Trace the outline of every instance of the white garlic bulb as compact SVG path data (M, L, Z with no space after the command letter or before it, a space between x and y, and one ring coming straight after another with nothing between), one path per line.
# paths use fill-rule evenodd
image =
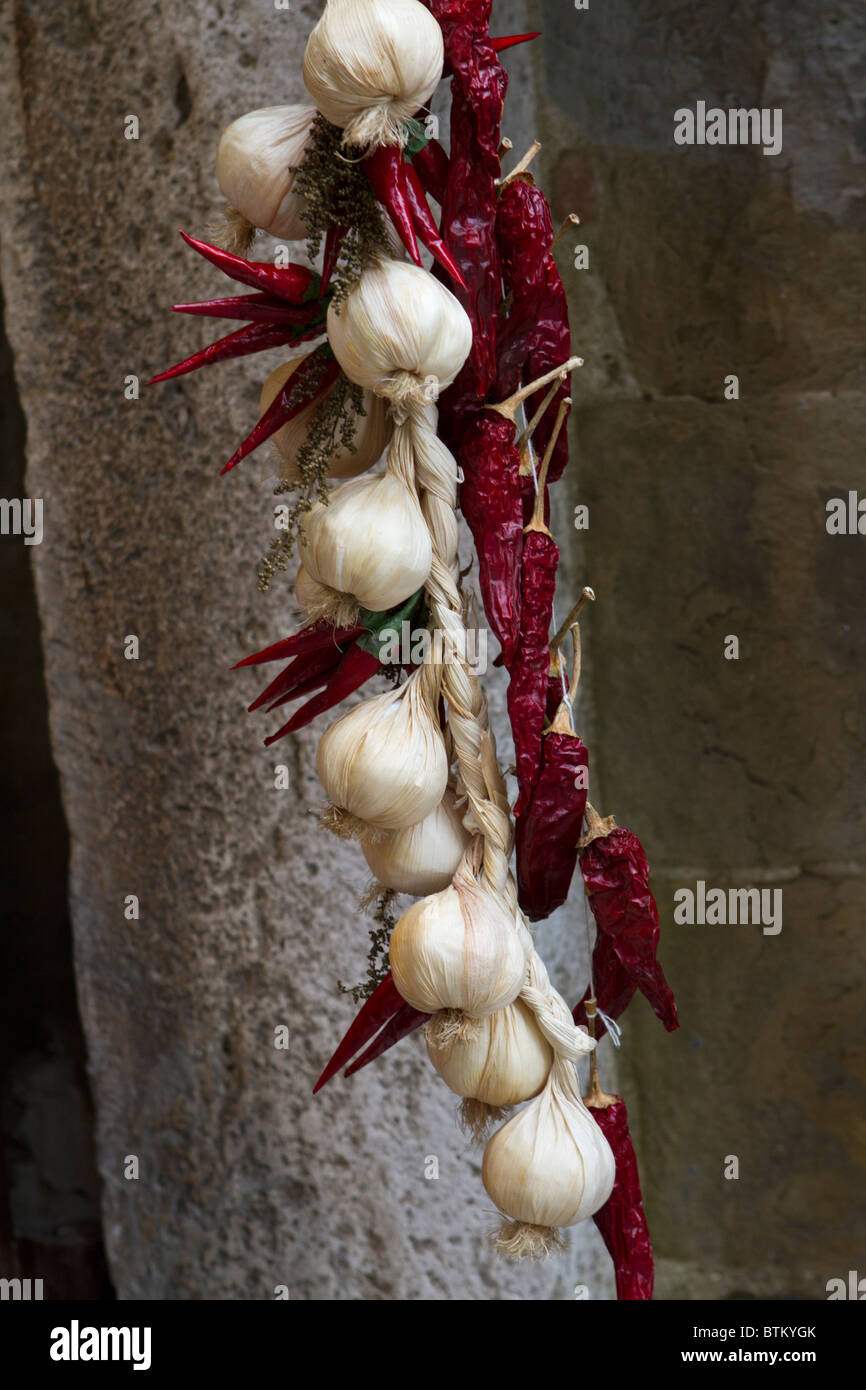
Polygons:
M462 813L457 810L455 793L448 787L440 804L420 822L388 833L374 839L362 838L361 844L369 867L377 880L388 888L414 896L429 895L448 887L470 842L470 837L462 823Z
M382 612L398 605L424 585L429 576L432 563L432 540L415 494L396 470L388 466L383 473L367 474L341 485L332 492L327 503L315 503L299 525L299 551L307 574L339 596L351 595L363 608Z
M345 834L363 831L363 825L389 830L415 824L430 814L443 798L448 776L448 760L438 721L438 691L432 666L420 667L401 688L362 702L338 719L323 735L317 753L317 772L332 804L340 814L332 827Z
M454 296L426 270L404 262L383 258L370 263L338 311L331 305L326 322L330 344L341 366L351 380L375 392L387 395L397 373L408 373L418 378L419 385L431 377L443 388L453 381L467 357L473 340L469 317Z
M526 976L525 954L511 917L500 900L476 878L464 861L455 875L451 886L412 905L402 916L393 931L389 949L390 966L395 985L406 1002L427 1014L451 1009L476 1020L503 1008L517 997Z
M219 186L227 199L252 225L285 240L305 239L307 232L303 218L304 200L293 191L294 170L302 163L316 113L315 107L307 105L265 107L248 113L231 124L223 133L217 150L216 169Z
M357 477L371 467L381 456L389 440L392 429L385 401L366 390L363 394L363 415L356 415L352 443L354 452L337 440L328 469L328 476L338 479ZM282 458L281 477L291 483L300 483L301 477L296 461L298 452L306 441L310 425L321 404L336 387L332 386L323 396L319 396L271 436ZM300 357L278 366L266 380L260 395L260 413L266 411L304 358Z
M543 1091L491 1137L486 1146L482 1166L482 1182L498 1209L519 1228L509 1228L506 1241L500 1237L500 1248L515 1254L534 1254L536 1240L560 1227L569 1227L595 1214L610 1197L615 1177L615 1161L607 1140L580 1097L573 1065L557 1058Z
M309 37L303 61L303 80L318 109L333 124L345 130L344 141L364 147L403 143L402 123L427 104L441 77L445 55L441 28L429 10L417 0L328 0L324 13Z
M439 1048L428 1041L428 1052L434 1067L452 1091L461 1096L473 1098L493 1107L506 1107L526 1101L537 1095L545 1085L553 1060L553 1051L539 1030L530 1009L519 999L481 1020L475 1037L454 1039Z

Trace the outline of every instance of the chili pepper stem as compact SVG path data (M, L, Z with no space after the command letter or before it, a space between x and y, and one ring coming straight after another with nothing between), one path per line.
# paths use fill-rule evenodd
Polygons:
M515 442L515 447L522 452L528 444L534 432L562 383L557 380L550 387L538 409Z
M500 160L513 149L513 143L507 136L502 138L498 151L498 155Z
M578 356L572 356L559 366L552 369L527 385L521 388L505 400L499 403L488 404L485 408L496 412L515 422L517 408L529 397L555 379L561 380L574 369L583 365L583 359Z
M589 1092L583 1098L587 1107L593 1109L605 1109L620 1102L621 1098L617 1095L604 1092L601 1088L599 1080L596 1048L590 1054L590 1085ZM595 1038L595 1020L597 1008L597 1002L594 997L590 997L585 1004L588 1029L590 1036Z
M584 586L578 599L573 606L561 627L559 628L550 645L553 653L559 648L574 624L583 608L588 601L595 602L596 594L592 588Z
M530 164L542 147L539 141L534 140L524 155L515 167L502 179L498 181L498 185L500 193L516 178L527 170Z
M576 213L572 213L567 216L554 236L551 245L551 250L553 250L568 230L580 225L580 218Z
M612 830L616 828L616 821L614 816L602 818L588 801L585 810L585 816L587 828L579 842L579 848L583 851L594 839L606 837Z
M571 399L567 396L561 403L558 411L557 418L546 449L537 481L537 491L534 511L531 521L524 529L524 534L533 531L540 531L550 535L549 529L544 522L544 500L547 474L551 458L562 426L571 404Z

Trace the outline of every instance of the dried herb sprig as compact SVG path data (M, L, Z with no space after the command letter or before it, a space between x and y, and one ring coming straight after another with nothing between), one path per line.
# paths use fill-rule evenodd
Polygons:
M373 916L376 925L369 930L370 943L367 966L367 978L364 983L349 987L338 980L338 988L341 994L350 994L356 1005L369 998L386 977L389 969L389 948L391 935L396 924L393 903L398 894L392 889L385 888L378 896Z
M311 262L318 255L324 237L330 228L340 228L344 233L332 280L334 306L342 301L357 282L371 257L388 253L389 245L382 210L360 165L364 151L359 147L343 147L341 130L319 115L313 121L312 134L306 147L303 165L296 169L293 190L306 199L304 218L308 232L307 252Z

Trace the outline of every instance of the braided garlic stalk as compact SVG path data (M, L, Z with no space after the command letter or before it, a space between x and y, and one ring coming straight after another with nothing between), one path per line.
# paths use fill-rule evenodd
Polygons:
M441 656L428 662L433 669L421 687L422 667L407 683L419 682L432 721L443 700L465 829L472 838L449 886L416 902L399 920L391 938L390 961L394 983L409 1004L433 1015L427 1030L428 1047L442 1076L470 1077L480 1095L462 1089L464 1122L479 1135L507 1104L530 1100L530 1105L501 1128L487 1144L483 1169L486 1188L506 1218L496 1244L509 1254L545 1254L557 1246L557 1227L584 1219L608 1199L614 1176L613 1154L580 1099L573 1063L596 1044L574 1025L568 1006L552 986L518 905L514 880L509 868L514 832L483 690L468 658L467 604L459 584L456 462L437 434L436 397L460 369L469 347L459 303L428 273L401 263L382 261L369 268L340 310L329 315L329 339L340 364L353 381L389 401L394 426L385 468L403 480L418 504L429 534L432 556L424 593L433 629L441 636ZM523 1074L509 1087L489 1064L491 1050L507 1065L516 1061ZM471 1065L486 1046L487 1064Z

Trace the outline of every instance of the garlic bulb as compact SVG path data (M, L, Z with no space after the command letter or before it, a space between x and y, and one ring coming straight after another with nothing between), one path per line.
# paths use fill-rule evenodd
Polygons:
M327 327L330 344L341 366L351 380L372 391L388 395L396 375L408 373L418 378L419 385L432 376L441 388L454 380L469 352L473 336L470 320L456 298L427 271L404 262L384 258L371 262L337 312L333 306L328 310Z
M557 1058L543 1091L491 1137L486 1146L482 1166L482 1180L490 1198L512 1223L504 1226L498 1241L499 1248L515 1255L546 1253L555 1238L556 1228L571 1226L593 1215L610 1198L615 1176L615 1161L607 1140L580 1097L573 1065Z
M441 802L424 820L373 839L362 839L362 847L369 867L377 880L386 887L415 896L429 895L447 888L470 842L470 838L462 823L462 813L457 810L455 793L448 787Z
M360 703L337 720L321 738L317 755L317 771L337 815L331 817L331 826L341 834L362 833L365 825L387 830L414 825L430 814L442 799L448 779L448 760L438 721L438 689L432 686L435 670L428 666L420 667L401 688Z
M302 563L310 576L339 596L351 595L362 607L375 611L385 611L403 602L428 580L432 562L432 541L416 497L395 468L387 467L383 473L366 474L335 488L326 504L316 503L304 517L299 528L299 547Z
M231 124L223 133L217 150L216 169L219 185L227 200L253 225L275 236L290 240L304 239L307 234L303 218L304 200L292 191L295 170L302 162L316 112L314 105L271 106L247 113Z
M387 415L386 402L366 390L363 394L364 415L354 416L353 452L338 440L328 468L328 476L338 479L356 477L371 467L381 456L389 440L392 427ZM328 392L314 400L295 417L280 428L272 438L283 460L281 475L287 482L298 483L302 479L296 461L298 453L306 441L310 425L319 407L336 387L332 386ZM299 357L279 366L268 377L261 391L260 412L267 410L294 371L305 358Z
M303 61L303 80L318 109L333 124L345 130L344 142L364 146L403 144L402 123L427 104L441 77L444 59L443 33L437 21L419 0L328 0L324 13L309 37Z
M449 887L412 905L402 916L393 931L389 951L392 976L399 993L410 1005L426 1013L455 1010L476 1020L503 1008L516 998L524 982L526 967L524 950L510 916L500 901L475 877L464 860Z
M474 1098L494 1107L510 1106L530 1099L538 1094L545 1084L553 1061L553 1051L535 1024L534 1015L519 998L512 1003L481 1020L476 1037L468 1039L457 1038L440 1048L428 1043L428 1052L434 1067L452 1091L461 1096Z

